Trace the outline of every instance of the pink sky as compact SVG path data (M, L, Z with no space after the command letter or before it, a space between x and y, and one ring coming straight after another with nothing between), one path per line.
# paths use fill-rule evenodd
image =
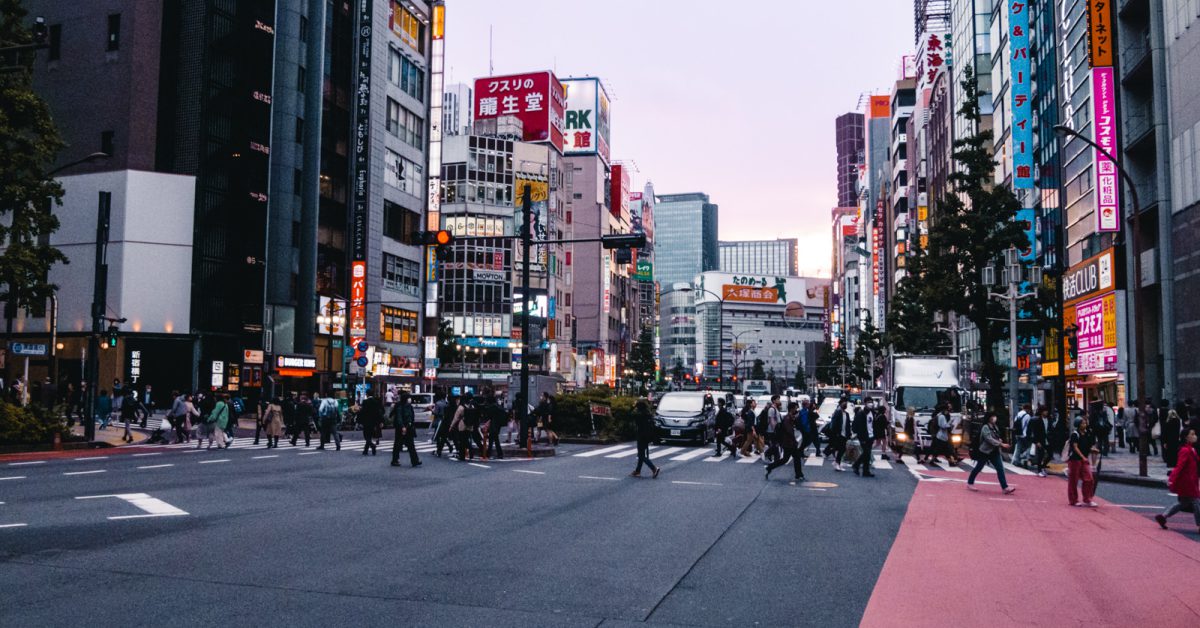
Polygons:
M721 239L800 238L800 273L827 275L830 256L829 209L836 204L834 117L856 109L861 92L889 92L901 59L913 46L912 3L901 0L840 0L830 3L807 0L763 0L756 2L693 0L447 0L446 37L447 83L466 82L488 74L488 30L492 26L495 75L551 68L560 76L597 76L604 80L612 97L612 159L636 163L635 187L652 180L657 194L705 191L720 208Z

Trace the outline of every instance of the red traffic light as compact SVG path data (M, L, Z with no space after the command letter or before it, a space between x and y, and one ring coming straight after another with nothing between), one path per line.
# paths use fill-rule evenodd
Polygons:
M434 243L438 245L449 245L453 240L453 236L448 230L441 230L434 232Z

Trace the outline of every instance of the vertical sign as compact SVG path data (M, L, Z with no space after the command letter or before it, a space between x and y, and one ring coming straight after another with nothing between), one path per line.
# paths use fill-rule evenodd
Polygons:
M1089 61L1092 68L1103 67L1112 67L1113 63L1112 27L1112 0L1088 0L1088 27Z
M1018 189L1034 189L1032 109L1029 48L1030 44L1028 0L1008 0L1009 47L1011 52L1010 82L1012 122L1013 186Z
M1111 232L1120 231L1119 188L1117 165L1108 155L1116 155L1116 108L1114 76L1112 67L1098 67L1091 70L1093 117L1093 139L1103 150L1094 150L1095 208L1098 232Z
M359 28L357 44L357 69L354 116L354 140L353 173L354 197L351 212L351 234L350 323L349 328L351 345L354 349L355 358L359 357L358 348L366 335L366 279L368 196L370 157L369 152L373 11L374 0L359 0Z
M359 356L358 346L366 338L366 261L356 260L351 263L350 318L349 328L351 345L355 348L355 357Z

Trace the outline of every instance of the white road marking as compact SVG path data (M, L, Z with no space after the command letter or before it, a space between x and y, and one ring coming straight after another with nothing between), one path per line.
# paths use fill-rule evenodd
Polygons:
M757 462L761 460L761 456L757 455L752 455L750 456L745 456L737 460L737 463L746 464Z
M0 481L9 480L13 480L26 479L27 476L9 476L7 477L0 477Z
M45 464L46 461L29 461L25 462L17 462L9 463L8 466L25 466L32 465Z
M88 470L90 471L68 472L64 472L63 475L66 476L84 475L93 474L105 473L107 470Z
M309 452L303 452L296 454L299 455L316 455L321 453L323 452L317 451L313 451Z
M545 475L545 472L538 471L524 470L523 470L518 469L513 471L515 472L529 474Z
M144 493L132 493L128 494L118 494L87 496L79 496L74 499L87 499L116 498L125 501L149 514L135 515L111 516L106 518L110 520L118 520L155 517L178 516L188 515L189 513L161 500Z
M0 524L0 528L12 528L25 527L28 525L25 523L13 523L11 524Z
M892 469L893 467L891 463L887 461L881 459L880 454L875 454L875 459L873 464L876 468L881 469Z
M822 466L823 464L824 458L821 457L814 454L807 456L803 466Z
M145 453L131 454L132 457L156 456L162 455L162 452L153 452L151 453Z
M199 464L221 463L226 462L230 462L230 459L216 459L212 460L204 460L199 462Z
M1142 505L1120 504L1111 504L1111 506L1124 508L1145 509L1162 510L1165 508L1161 505Z
M254 456L250 458L256 460L260 459L264 459L277 458L280 456L276 455L265 455L261 456Z
M140 466L136 468L140 470L145 469L153 469L171 467L176 466L173 464L161 464L157 465Z
M718 483L703 482L689 481L671 481L672 484L691 485L714 486L722 486L722 484Z
M480 464L472 462L469 463L469 465L481 468L490 469L491 467L487 465Z
M71 460L78 461L82 461L101 460L108 459L110 456L95 456L91 457L85 457L75 458Z
M208 450L198 449L187 449L182 452L184 453L199 453L203 451L207 451Z
M706 448L697 448L694 450L671 458L672 461L685 461L709 454L709 450Z
M596 476L580 475L579 478L584 479L604 480L613 481L617 481L619 478Z
M576 457L590 457L597 456L621 450L629 446L627 445L623 444L605 448L593 450L573 455Z
M1023 475L1028 476L1036 475L1036 472L1030 471L1026 469L1013 465L1009 463L1004 463L1005 470L1012 473L1019 475Z
M637 446L628 450L606 455L605 458L621 458L633 456L637 455ZM653 449L647 453L653 454Z

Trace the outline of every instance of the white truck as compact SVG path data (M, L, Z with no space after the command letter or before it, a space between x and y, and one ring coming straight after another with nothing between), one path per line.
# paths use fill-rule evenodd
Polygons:
M958 363L956 359L942 356L896 356L892 364L891 418L896 436L896 445L905 450L911 445L904 431L907 409L914 408L917 427L917 439L922 446L928 446L929 437L925 427L936 408L947 402L951 405L951 419L956 429L952 430L952 446L961 442L962 426L961 416L962 406L962 392L958 375Z

